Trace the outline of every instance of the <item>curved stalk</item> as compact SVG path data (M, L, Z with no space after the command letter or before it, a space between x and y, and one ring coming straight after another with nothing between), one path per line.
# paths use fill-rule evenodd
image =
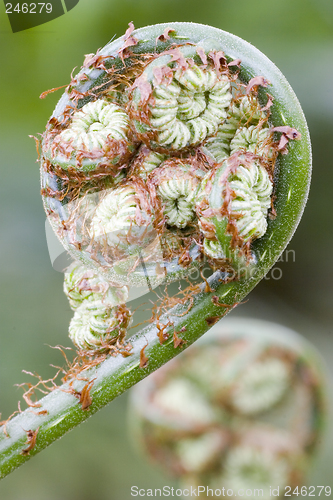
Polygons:
M138 42L132 49L133 53L143 53L166 50L174 41L198 42L204 38L217 39L223 46L229 61L238 59L242 61L240 76L246 82L256 75L262 75L270 81L268 90L275 100L271 110L271 121L275 127L292 126L302 134L302 140L288 143L289 154L279 157L275 182L276 188L276 218L269 220L266 234L251 245L257 261L236 281L226 284L219 281L220 273L216 272L208 281L212 291L204 284L201 291L192 297L193 304L178 305L159 318L160 323L166 324L172 321L173 325L166 328L165 332L169 334L169 339L161 345L157 336L158 330L154 325L145 328L129 340L133 347L130 356L109 357L96 368L83 372L80 376L86 376L86 381L75 381L71 387L78 393L90 382L91 403L85 410L66 384L55 390L39 401L40 407L27 409L8 422L6 429L8 436L0 428L0 478L4 476L93 414L112 400L190 345L250 292L274 264L290 240L298 224L306 202L310 180L311 166L311 145L305 119L297 98L285 78L272 62L253 46L233 35L211 27L189 23L173 23L152 26L136 30L132 34ZM86 74L88 79L77 79L76 90L83 91L104 84L106 69L83 68L80 74ZM104 61L105 68L115 63L121 68L124 42L122 37L103 48L99 55L113 57ZM55 115L59 116L70 100L65 93L56 107ZM167 41L156 40L168 28L172 28L174 37ZM30 434L30 447L27 443L28 430ZM265 102L265 93L259 94Z

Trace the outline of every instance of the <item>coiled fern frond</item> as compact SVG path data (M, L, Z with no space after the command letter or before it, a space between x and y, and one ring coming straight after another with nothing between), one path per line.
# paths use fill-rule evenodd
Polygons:
M310 176L311 158L308 131L299 103L283 76L270 61L250 45L234 36L211 27L189 23L150 26L136 31L131 24L124 37L112 42L94 56L86 58L83 67L71 81L48 123L42 138L41 179L44 207L52 227L69 255L93 274L65 287L76 315L71 324L71 335L86 364L69 374L64 387L53 391L42 400L39 413L22 412L5 426L9 436L0 433L1 475L6 474L66 432L109 401L187 347L246 296L277 260L297 226L306 200ZM173 283L184 277L189 287L170 296L168 290L153 297L151 322L126 344L125 335L130 323L127 304L112 305L112 299L127 300L121 288L128 285L129 299L136 298L161 284ZM99 284L95 291L95 274L118 291L103 293ZM166 173L166 165L173 168L173 175L159 183L158 171ZM27 434L23 429L30 429L35 443L25 452ZM85 407L77 404L89 390ZM240 262L246 267L243 273L234 272ZM237 144L237 131L243 129L243 139ZM255 274L248 278L248 268L255 268Z

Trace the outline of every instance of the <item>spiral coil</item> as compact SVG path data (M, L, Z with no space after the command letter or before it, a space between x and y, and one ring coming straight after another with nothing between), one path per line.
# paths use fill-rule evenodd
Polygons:
M82 304L100 303L105 307L113 307L126 302L128 298L128 289L126 286L120 287L114 287L108 282L95 272L87 268L79 262L73 262L66 271L64 275L64 291L69 301L70 306L74 311L79 308Z
M117 105L106 101L100 98L99 100L86 104L79 110L74 112L72 118L70 125L64 130L54 137L50 144L46 143L45 148L45 154L51 161L65 169L69 167L75 167L76 169L88 172L95 169L104 161L110 162L115 165L120 162L122 158L128 154L132 147L129 141L129 119L124 110ZM109 146L111 142L118 143L119 148L115 147L115 151L111 152Z
M150 119L147 129L148 135L152 132L157 132L157 145L174 151L198 144L208 137L216 133L219 125L227 116L227 110L232 98L229 79L225 75L218 77L215 71L209 68L203 69L196 65L192 66L184 71L179 69L174 73L172 81L168 85L164 84L155 85L149 104Z
M89 350L96 350L105 349L107 345L112 343L124 334L131 321L131 316L127 310L127 314L122 314L123 306L109 307L104 307L97 303L93 303L88 306L81 306L75 312L69 326L69 336L78 349L86 351Z
M269 128L264 128L260 129L256 126L252 125L248 127L242 127L237 130L235 134L230 143L230 155L238 151L250 152L261 156L265 154L269 157L271 153L269 146L269 141L271 138L272 134Z
M141 146L136 157L134 159L131 168L130 174L141 178L142 180L146 181L149 174L156 168L160 166L163 161L167 158L167 156L150 150L146 146Z
M226 256L222 246L219 242L218 240L208 239L210 238L205 237L203 243L203 249L205 254L209 257L213 259L224 259Z
M230 172L222 188L221 195L221 203L223 204L224 198L228 196L227 192L232 193L228 207L228 221L232 223L236 226L239 237L245 242L259 238L265 234L267 227L267 212L271 202L271 196L273 188L273 184L266 169L256 161L247 159L242 160L240 156L238 168ZM215 173L209 172L203 180L197 198L196 204L199 221L199 226L202 232L205 237L203 247L205 253L212 258L216 258L217 254L223 257L225 250L221 244L219 245L214 234L214 223L212 217L205 217L203 208L201 208L209 205L209 196L210 188L206 189L214 180ZM217 171L218 172L222 171L228 168L228 161L227 159Z
M267 117L267 112L261 109L258 99L254 96L249 97L245 95L239 100L235 100L231 105L228 112L228 117L223 123L219 125L217 132L214 137L207 139L204 144L206 151L219 163L236 151L242 149L250 151L254 153L257 152L253 146L253 142L256 138L254 134L258 135L257 139L264 141L267 139L264 133L253 133L248 136L249 142L241 135L235 138L235 134L238 133L238 129L248 130L247 127L252 127L251 132L258 126L260 122L266 123ZM252 149L248 147L248 144L252 145ZM258 150L260 150L260 144Z
M169 161L156 170L150 178L153 183L157 178L157 194L162 203L164 216L168 225L177 227L181 229L186 227L195 217L195 200L200 184L198 176L200 172L195 172L191 170L191 166L186 164L179 164Z
M64 290L76 315L71 328L104 336L101 317L113 328L113 321L107 310L120 306L127 296L126 286L145 289L148 279L151 287L189 277L192 270L198 271L206 254L211 271L220 270L227 280L238 280L238 274L234 272L239 263L256 264L257 245L251 246L252 241L263 236L267 228L267 213L271 206L274 214L272 194L275 161L279 152L286 153L288 139L299 139L301 134L287 126L273 127L269 119L273 97L268 94L266 104L261 108L264 94L259 88L270 84L265 76L254 76L249 82L245 81L249 72L235 60L230 63L221 38L205 38L200 41L169 41L168 29L156 39L155 49L151 52L144 51L150 44L137 46L131 25L117 50L106 57L107 51L87 58L81 71L73 78L47 124L42 143L41 176L44 206L52 226L65 248L74 259L90 267L90 272L75 266L66 273ZM79 346L94 344L93 339L80 341L80 334L71 333ZM88 308L99 301L104 310L92 312L87 320ZM280 142L273 142L273 134L282 133ZM108 288L108 282L120 288ZM96 272L105 278L104 284Z
M103 246L106 245L118 253L120 258L130 255L137 254L143 248L151 243L156 237L156 232L153 226L153 214L148 206L148 199L146 207L142 207L136 186L132 183L128 183L127 185L118 187L108 192L97 207L95 214L91 221L90 230L91 237Z

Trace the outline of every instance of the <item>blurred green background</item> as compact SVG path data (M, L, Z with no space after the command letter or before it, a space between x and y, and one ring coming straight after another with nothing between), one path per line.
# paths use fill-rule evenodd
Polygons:
M294 328L315 344L325 360L331 377L333 371L332 298L333 262L331 257L333 245L332 210L333 167L331 157L333 137L333 4L332 0L239 0L235 3L228 0L168 0L80 0L79 4L67 14L42 26L12 34L3 3L0 7L0 86L1 113L0 130L1 177L0 214L0 315L1 319L0 354L0 411L5 418L17 408L17 401L23 391L13 385L29 380L21 369L37 372L46 378L55 372L48 364L62 364L62 356L47 345L70 345L67 335L68 324L72 314L62 290L63 275L52 269L48 254L44 229L45 219L39 189L39 175L34 140L28 137L42 131L61 93L51 94L44 100L38 99L42 91L68 83L73 66L81 67L84 55L105 45L114 35L122 36L130 20L138 27L161 22L188 21L209 24L240 36L260 49L281 69L295 90L307 117L313 144L314 166L312 189L303 219L289 247L294 253L276 265L282 270L282 278L276 281L270 274L254 291L246 304L239 307L231 314L270 319ZM161 472L141 459L131 446L126 431L126 393L78 428L5 479L0 484L0 498L8 500L47 500L130 499L130 485L155 488L174 483ZM329 417L327 433L309 481L314 485L333 485L333 427Z

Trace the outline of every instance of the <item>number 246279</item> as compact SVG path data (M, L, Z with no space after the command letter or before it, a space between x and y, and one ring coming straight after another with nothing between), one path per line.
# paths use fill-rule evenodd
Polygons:
M18 3L13 7L13 3L7 3L6 6L6 14L20 13L20 12L25 14L26 13L33 14L45 12L49 14L50 13L52 12L52 4L50 3L21 3L23 4Z

